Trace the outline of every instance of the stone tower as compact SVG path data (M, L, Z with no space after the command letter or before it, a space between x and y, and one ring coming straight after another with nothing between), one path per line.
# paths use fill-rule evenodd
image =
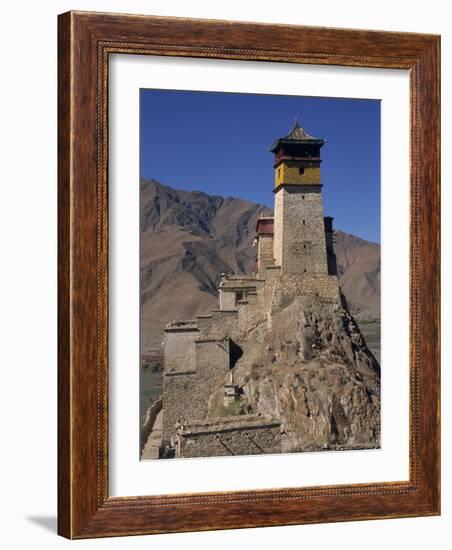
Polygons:
M288 136L277 139L270 149L275 154L275 189L274 239L273 243L275 264L281 266L281 273L304 275L325 275L329 273L322 199L322 186L320 172L320 149L326 141L310 136L296 121Z

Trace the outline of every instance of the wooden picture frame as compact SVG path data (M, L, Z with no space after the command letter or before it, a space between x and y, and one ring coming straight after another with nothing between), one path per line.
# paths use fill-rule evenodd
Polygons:
M69 538L80 538L387 518L436 515L440 513L440 385L439 362L440 145L439 141L440 37L431 35L322 28L80 12L70 12L59 16L58 191L59 224L58 265L59 314L58 319L58 424L58 533ZM411 142L410 229L410 432L409 481L216 493L134 497L110 497L108 489L108 72L109 55L119 53L167 56L178 56L380 68L402 68L410 71Z

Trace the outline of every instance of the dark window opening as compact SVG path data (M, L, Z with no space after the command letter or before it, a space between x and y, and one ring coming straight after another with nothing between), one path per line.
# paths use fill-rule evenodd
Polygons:
M305 168L303 167L299 167L299 174L302 175L304 174L305 170Z
M232 340L230 338L229 343L229 352L230 364L230 368L233 368L242 355L243 351L241 347Z

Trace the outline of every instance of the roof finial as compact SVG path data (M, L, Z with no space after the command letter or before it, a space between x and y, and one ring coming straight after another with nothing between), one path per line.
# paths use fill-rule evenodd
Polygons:
M294 119L294 126L292 127L296 128L299 127L299 120L297 114Z

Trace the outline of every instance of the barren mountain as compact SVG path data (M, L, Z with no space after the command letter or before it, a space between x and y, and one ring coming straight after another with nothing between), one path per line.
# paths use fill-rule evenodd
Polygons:
M360 313L379 318L380 314L380 245L359 238L341 231L336 231L334 239L335 243L334 247L337 259L338 273L342 291L346 297L351 312L355 314Z
M149 354L158 349L163 338L163 328L170 320L191 318L216 306L217 302L217 286L221 272L241 274L255 272L256 250L253 245L256 221L262 214L271 214L270 208L237 198L213 196L204 193L175 190L154 180L142 180L141 185L141 296L142 318L142 354ZM378 245L338 231L335 238L335 244L341 285L352 312L379 318L380 274L380 257Z

